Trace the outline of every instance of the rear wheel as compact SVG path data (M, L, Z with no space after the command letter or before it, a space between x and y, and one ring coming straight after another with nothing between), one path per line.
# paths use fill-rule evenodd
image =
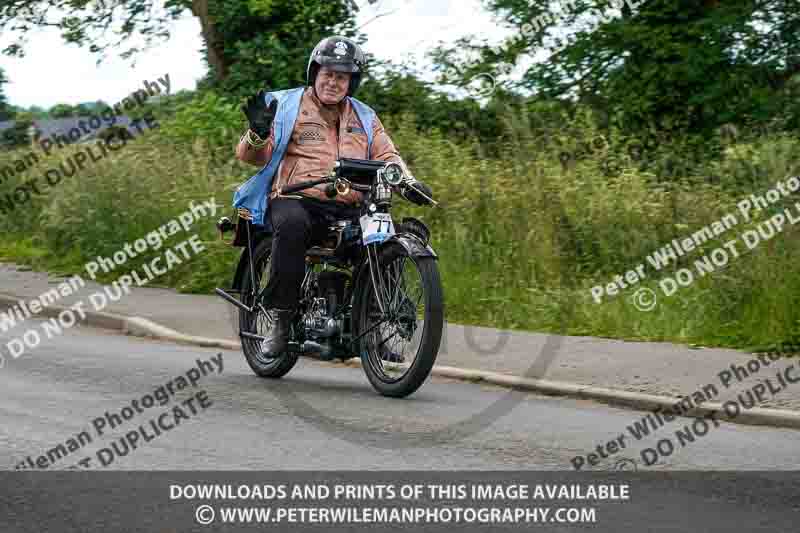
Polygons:
M285 352L275 357L266 357L261 350L261 342L253 339L241 338L242 347L245 358L254 373L261 377L270 378L280 378L289 372L297 362L299 354L292 352ZM253 276L251 274L249 262L245 270L242 286L242 301L249 307L253 306L255 296L268 284L271 265L271 251L272 239L268 237L259 242L253 252ZM265 336L273 329L275 321L271 310L265 309L266 305L259 305L252 313L239 309L239 330ZM253 277L255 280L256 291L251 290L253 286Z
M412 258L401 245L394 243L377 252L380 269L374 276L366 273L359 299L359 315L357 337L361 334L360 349L363 369L374 388L383 395L393 397L405 397L416 391L428 377L437 357L442 335L444 310L443 295L437 261L432 257Z

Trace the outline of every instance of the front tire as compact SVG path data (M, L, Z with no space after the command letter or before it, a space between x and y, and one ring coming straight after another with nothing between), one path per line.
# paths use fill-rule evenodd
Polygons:
M265 378L281 378L294 367L298 359L298 354L293 352L285 352L274 358L268 358L261 353L261 342L253 339L241 338L243 352L247 362L256 375ZM255 281L255 295L268 284L269 279L272 238L268 237L259 242L253 251L253 270ZM274 327L274 320L270 313L265 313L259 308L250 313L239 309L239 326L240 330L264 335ZM249 261L244 272L242 287L242 300L248 307L252 307L255 297L251 289L253 285Z
M376 281L377 286L391 285L392 292L385 294L383 312L378 302L372 278L367 270L363 277L363 286L359 293L359 318L356 336L364 334L360 342L362 366L372 386L382 395L396 398L405 397L413 393L425 382L435 362L440 346L444 320L444 299L437 262L434 257L411 257L403 246L392 242L377 253L382 279ZM405 345L402 356L413 356L412 360L407 360L402 364L390 363L381 356L381 344L388 344L396 337L409 342L417 338L418 346L413 354L405 354ZM419 290L415 292L411 286L416 281ZM392 370L404 370L400 375L392 374ZM396 341L391 350L396 351Z

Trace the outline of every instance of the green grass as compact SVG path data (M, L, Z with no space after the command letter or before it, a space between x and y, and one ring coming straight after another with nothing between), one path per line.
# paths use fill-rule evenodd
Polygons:
M663 181L626 156L625 139L608 139L591 123L574 124L560 137L543 137L522 129L516 137L502 141L508 152L503 159L478 159L474 147L451 143L443 134L417 135L411 117L383 120L417 177L429 183L442 206L426 209L398 202L393 217L417 216L431 228L445 289L447 319L452 322L514 329L730 347L768 346L797 340L800 332L800 271L796 268L798 228L790 227L777 237L671 297L662 299L652 312L638 311L630 300L635 287L599 305L591 301L590 288L635 267L672 238L683 237L731 211L744 193L764 191L799 170L800 142L779 136L728 147L721 159L711 160L694 175ZM214 196L221 209L216 216L229 215L233 190L258 169L233 160L238 123L214 129L208 137L187 135L185 116L91 166L9 215L0 215L0 226L6 239L0 244L1 258L61 273L81 273L85 263L98 255L109 255L184 211L190 200L201 201ZM207 293L230 282L239 252L218 238L211 217L196 227L207 250L152 283L188 292ZM0 196L13 190L15 184L39 175L78 149L68 148L0 187ZM559 157L566 147L582 146L574 163L565 166ZM661 274L649 269L644 285L655 289ZM125 266L129 271L158 254L150 254ZM19 156L0 153L0 165ZM108 283L123 272L115 272L99 279ZM181 232L172 243L190 236Z

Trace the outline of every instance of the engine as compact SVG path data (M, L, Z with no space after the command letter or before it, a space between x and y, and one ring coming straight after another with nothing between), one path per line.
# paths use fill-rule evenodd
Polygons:
M336 271L324 271L315 275L310 284L309 291L310 306L304 315L303 323L307 340L303 345L303 351L310 352L317 352L324 358L330 358L332 351L332 341L339 337L345 330L345 318L341 313L342 306L346 305L345 296L347 287L350 282L350 276L344 272Z
M334 319L332 314L329 314L327 298L315 298L310 311L305 314L304 321L307 336L313 338L329 338L337 334L342 331L342 319Z

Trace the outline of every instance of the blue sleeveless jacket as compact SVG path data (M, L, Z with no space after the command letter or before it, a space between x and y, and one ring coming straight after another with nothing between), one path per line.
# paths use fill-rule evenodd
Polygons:
M300 107L301 99L306 87L300 87L292 89L266 93L265 102L268 107L273 100L277 100L276 116L273 123L275 137L273 150L271 158L263 168L249 179L237 189L234 195L233 206L237 208L247 208L253 216L253 224L263 226L266 231L272 231L268 213L269 194L272 189L272 182L275 174L286 152ZM373 124L376 113L369 106L352 97L348 97L368 137L368 154L371 153L373 137Z

